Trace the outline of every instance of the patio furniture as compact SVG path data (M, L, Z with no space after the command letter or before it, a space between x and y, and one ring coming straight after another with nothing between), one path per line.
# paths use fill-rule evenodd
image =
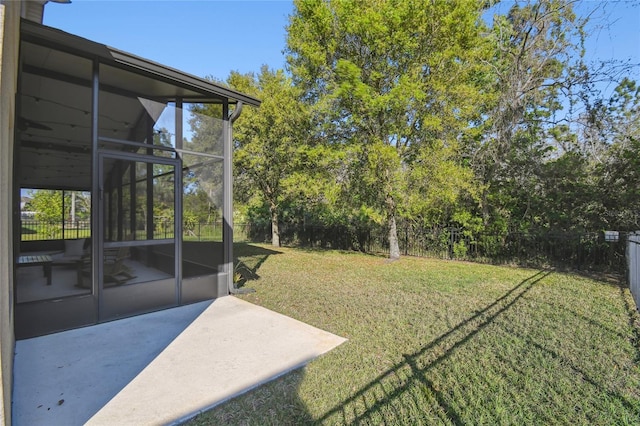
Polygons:
M117 285L123 284L129 280L136 278L131 272L130 268L123 262L130 257L130 251L128 247L119 247L117 248L103 248L103 271L104 283L113 282ZM89 257L84 260L79 268L78 287L85 287L82 275L91 277L91 259Z
M64 240L64 252L51 255L52 261L52 266L61 266L74 267L77 272L77 282L76 286L82 286L82 270L86 264L90 264L91 256L90 252L91 244L90 238L85 239Z
M77 261L85 259L90 253L91 238L82 238L80 239L74 239L64 240L64 251L62 252L52 254L51 257L53 261L53 266L76 265Z
M117 283L118 285L122 284L131 279L137 278L130 273L130 268L124 264L124 260L130 257L130 251L128 247L121 247L117 248L104 248L104 257L103 270L104 282L112 281Z
M44 275L47 279L46 285L52 285L52 274L51 272L52 260L51 256L47 255L24 255L18 257L17 262L17 267L43 266L43 271Z

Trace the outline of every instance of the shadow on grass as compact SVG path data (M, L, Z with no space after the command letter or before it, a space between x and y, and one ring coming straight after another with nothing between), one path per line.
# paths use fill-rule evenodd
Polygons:
M321 423L327 421L334 415L342 415L341 423L357 424L361 422L366 423L376 414L384 417L384 410L398 410L393 403L418 382L427 388L440 408L438 412L442 420L458 425L465 423L459 413L447 401L446 395L429 380L426 373L448 359L452 354L494 321L498 317L510 309L537 283L551 274L553 270L542 270L521 282L490 304L412 354L403 354L404 360L396 364L357 391L351 396L326 412L316 422ZM397 386L384 382L390 379L395 379ZM359 406L364 401L364 410ZM373 400L373 403L367 404L367 400Z
M514 330L508 330L515 336L528 343L529 346L535 348L540 352L545 354L551 358L559 361L565 366L569 367L577 377L580 377L582 381L592 386L601 392L605 392L608 396L608 397L621 403L625 408L631 412L635 412L638 408L620 393L612 390L607 390L608 387L606 383L599 382L592 377L584 370L576 365L568 358L563 356L556 351L547 347L528 336L522 333L517 332Z
M331 255L335 254L352 255L362 255L374 257L384 259L389 259L389 255L385 253L371 252L366 251L362 250L346 249L326 247L322 246L316 246L298 245L292 244L285 247L289 247L301 252L317 254L324 255L322 254Z
M556 268L556 271L579 276L590 279L597 282L615 287L624 286L625 278L623 273L615 272L607 272L591 271L571 269L560 269Z
M602 323L575 311L575 310L569 307L563 305L559 303L547 301L538 301L538 303L544 304L557 311L562 311L572 316L576 320L580 321L585 322L594 327L605 331L613 337L620 339L626 339L626 335L607 326Z
M234 280L237 287L240 288L250 281L256 280L260 278L258 271L269 256L274 255L281 254L282 252L267 248L248 243L234 243Z

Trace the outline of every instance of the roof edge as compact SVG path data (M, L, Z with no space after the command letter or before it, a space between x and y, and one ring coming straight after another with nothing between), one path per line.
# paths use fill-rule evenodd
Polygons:
M125 51L121 50L45 25L22 19L21 24L21 37L28 41L36 41L41 44L57 48L62 47L71 53L86 57L97 57L102 63L132 68L173 82L179 85L190 87L197 91L204 91L216 96L226 98L232 103L242 102L254 106L260 106L261 101L256 98L210 81L182 71L150 60Z

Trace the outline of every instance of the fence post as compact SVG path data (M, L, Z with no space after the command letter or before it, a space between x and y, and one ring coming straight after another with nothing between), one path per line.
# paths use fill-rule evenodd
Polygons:
M627 262L628 266L627 270L628 274L628 280L630 291L636 303L636 309L640 309L640 261L639 257L640 251L638 246L640 245L640 233L637 232L633 233L629 233L627 244Z
M408 244L408 225L406 222L404 225L404 249L405 247L404 254L405 256L408 255L409 251Z
M449 250L449 259L453 259L454 257L454 228L449 228L450 239Z

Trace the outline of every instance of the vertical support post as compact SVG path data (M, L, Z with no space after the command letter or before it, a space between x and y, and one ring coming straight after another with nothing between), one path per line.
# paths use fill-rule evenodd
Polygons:
M77 221L76 220L76 214L75 210L76 204L76 191L72 189L71 193L71 197L70 214L70 221L72 224Z
M146 240L153 240L154 236L154 227L155 229L153 210L153 181L154 167L153 163L146 163L146 170L147 168L146 177L146 220L147 225ZM152 116L147 115L147 144L153 147L154 140L153 142L154 134L153 127L154 125ZM148 155L153 155L153 149L148 147L147 152ZM137 162L133 165L137 168Z
M20 3L2 1L0 5L0 66L0 91L2 95L0 101L0 202L4 211L0 217L0 233L3 237L0 243L0 291L2 295L0 301L0 424L12 424L12 395L15 336L19 323L14 330L14 315L15 303L14 299L15 271L16 264L14 256L19 254L21 237L20 212L19 154L19 139L17 127L13 125L20 112L21 63L19 58L20 22Z
M115 174L116 174L114 178L115 182L115 191L117 199L117 241L122 241L124 238L124 229L125 227L124 220L123 179L123 173L125 172L123 169L123 161L119 159L114 170Z
M106 196L106 201L103 205L102 209L106 212L103 216L103 220L107 220L103 224L103 228L106 232L102 233L106 240L114 240L114 233L113 224L115 223L114 214L114 193L111 182L106 182L106 178L105 181L100 184L103 185L101 190L103 199L104 200Z
M175 270L177 282L176 293L176 298L178 305L182 305L182 269L183 221L183 164L179 151L177 151L177 158L179 166L174 169L175 195L174 229L175 259ZM183 103L182 98L177 98L175 104L175 146L176 150L180 150L183 148Z
M66 220L65 213L66 208L65 201L65 195L66 191L62 190L61 196L62 198L62 210L61 214L62 226L62 231L61 229L62 234L62 238L64 241L65 237Z
M227 275L227 288L230 293L234 289L233 280L233 196L232 192L233 184L232 155L232 143L231 124L229 114L229 101L225 99L222 106L223 124L223 236L224 258L224 271Z
M136 196L136 171L135 162L131 162L129 169L129 217L129 234L132 240L136 239L135 235L136 227L136 205L137 201Z
M183 103L182 98L177 98L175 104L175 149L183 149Z
M102 286L98 284L101 282L102 266L102 258L103 254L102 245L104 238L104 225L105 216L104 211L101 210L104 204L104 182L101 181L101 171L99 167L99 154L98 149L99 127L99 69L100 65L97 59L93 61L91 123L91 148L92 170L91 222L92 266L92 281L91 286L94 299L96 317L95 318L96 322L99 320L102 308L101 298Z

